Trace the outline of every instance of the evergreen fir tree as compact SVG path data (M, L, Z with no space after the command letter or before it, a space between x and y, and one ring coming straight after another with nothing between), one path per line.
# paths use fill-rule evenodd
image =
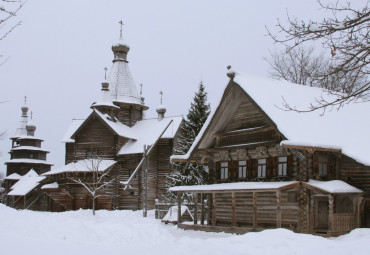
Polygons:
M210 106L207 102L207 93L202 82L201 81L198 91L195 95L187 116L180 128L181 134L178 141L178 145L175 149L175 155L182 155L186 154L192 145L196 137L202 128L210 113ZM194 163L172 163L172 173L167 176L168 187L191 185L199 185L206 184L208 177L207 166L205 165ZM191 201L193 197L184 194L186 200ZM168 198L174 198L176 194L168 194Z

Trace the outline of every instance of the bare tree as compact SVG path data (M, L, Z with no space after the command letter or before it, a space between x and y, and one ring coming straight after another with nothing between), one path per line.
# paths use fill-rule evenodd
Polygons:
M265 59L270 65L271 69L269 73L272 78L279 79L283 79L298 84L324 88L330 91L340 92L349 94L355 89L362 85L362 81L366 78L359 76L356 81L351 81L353 76L351 72L341 78L338 73L328 74L330 70L330 59L324 56L324 53L316 54L313 47L306 48L299 46L292 49L281 51L270 51L270 57Z
M302 112L308 112L320 109L324 110L328 107L335 107L339 109L345 104L355 100L364 102L370 100L369 65L370 43L369 39L370 17L370 12L368 6L369 0L363 8L357 9L352 8L350 2L342 3L341 1L337 1L331 4L325 4L319 0L318 3L324 11L329 11L332 16L319 21L302 21L288 14L288 24L284 25L278 20L277 26L279 30L278 34L273 34L267 29L269 36L277 43L281 43L287 46L289 52L296 47L310 42L317 41L321 42L323 46L331 55L331 59L326 72L322 75L321 79L330 83L340 80L347 80L347 84L342 84L344 93L336 91L327 91L335 95L335 99L327 101L323 98L318 98L305 110L289 109Z
M76 176L68 177L72 181L82 186L91 194L93 201L93 215L95 215L96 201L98 197L102 196L100 191L101 191L108 185L114 182L115 178L109 177L110 172L114 168L110 167L104 170L105 166L102 166L102 160L98 158L94 158L92 159L87 159L83 160L84 167L86 167L86 171L82 172L76 170ZM87 172L86 176L83 174Z
M15 28L21 25L22 21L17 20L19 21L12 22L12 21L17 15L17 14L27 1L23 0L1 0L0 11L0 41L7 37ZM10 57L9 56L5 56L0 53L0 66L4 64Z

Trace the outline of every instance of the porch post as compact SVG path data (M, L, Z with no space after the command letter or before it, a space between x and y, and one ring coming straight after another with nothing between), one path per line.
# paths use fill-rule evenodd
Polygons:
M177 197L178 209L178 213L177 211L178 215L178 222L177 220L178 226L181 222L181 192L177 192Z
M214 193L212 193L212 226L216 226L216 194Z
M333 218L334 210L334 200L333 195L330 194L329 197L329 222L328 226L329 224L328 231L329 233L333 232L335 230L334 227L334 216Z
M201 193L200 197L201 195L201 225L204 225L205 214L204 209L204 200L203 193Z
M236 212L235 197L235 192L232 192L231 196L232 194L232 227L236 227Z
M193 193L194 203L194 225L197 225L198 219L198 211L197 209L198 205L197 207L198 201L198 193L194 192L196 193Z
M257 192L253 192L253 228L256 229L258 224L257 225L258 220L257 215Z
M277 206L277 228L281 228L281 205L280 207L281 201L281 192L279 189L277 192L276 190Z
M314 233L315 219L314 215L315 211L314 209L315 201L312 195L312 191L310 189L310 197L309 195L310 202L310 206L309 211L310 209L310 215L309 219L310 219L309 223L309 227L310 233Z
M355 210L356 214L356 227L359 228L361 227L361 205L363 201L363 197L359 196L361 197L356 198L357 205L354 206L356 206Z

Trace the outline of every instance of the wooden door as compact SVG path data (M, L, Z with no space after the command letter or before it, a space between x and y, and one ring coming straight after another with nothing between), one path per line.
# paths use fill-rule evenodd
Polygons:
M317 218L316 224L316 228L321 229L326 229L328 228L329 214L329 208L328 201L326 200L319 200L317 203L317 211L316 220Z

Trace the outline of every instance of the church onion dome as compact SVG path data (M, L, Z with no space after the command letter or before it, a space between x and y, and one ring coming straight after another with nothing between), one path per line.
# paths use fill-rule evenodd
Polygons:
M161 104L162 105L157 106L156 110L158 114L164 114L166 111L166 107L165 106Z
M116 103L120 103L140 106L145 110L149 109L144 104L136 86L128 65L127 54L130 48L128 45L124 44L122 40L118 40L120 41L112 46L112 50L114 54L113 64L111 68L108 76L109 88L110 101Z
M36 126L32 120L33 119L29 120L26 126L27 134L29 136L34 136L36 128Z
M158 114L158 120L162 120L164 117L165 111L166 113L166 108L165 106L161 104L162 105L157 106L156 110Z

